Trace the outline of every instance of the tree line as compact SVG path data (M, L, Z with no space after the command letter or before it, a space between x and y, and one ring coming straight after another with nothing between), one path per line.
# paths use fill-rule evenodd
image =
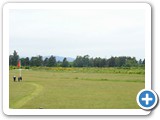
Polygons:
M90 58L90 56L88 55L81 56L77 56L75 60L73 62L69 62L66 57L62 60L64 61L57 61L55 56L51 55L50 57L46 57L44 60L42 55L34 56L30 57L32 58L27 57L23 58L20 58L17 52L15 51L14 50L13 55L9 55L9 65L12 66L17 66L17 61L20 60L21 60L21 66L35 66L40 67L38 66L55 67L140 67L138 66L143 67L145 66L145 59L143 60L141 59L137 61L135 57L122 56L118 57L113 57L113 56L108 59L104 58L97 57L95 58Z

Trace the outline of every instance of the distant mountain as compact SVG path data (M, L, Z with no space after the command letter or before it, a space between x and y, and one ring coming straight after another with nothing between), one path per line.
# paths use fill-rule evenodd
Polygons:
M56 61L61 61L62 62L65 57L61 56L54 56L56 57ZM76 59L71 57L66 57L67 59L67 61L72 62ZM43 59L51 57L49 56L44 56Z
M61 61L62 62L65 57L61 56L54 56L56 57L56 61ZM72 62L76 59L71 57L66 57L67 59L67 61ZM43 56L43 61L45 58L49 58L51 56ZM27 58L25 56L21 56L21 58ZM28 58L31 59L31 57Z
M56 61L64 61L62 60L66 57L58 56L54 56L56 57ZM72 62L76 59L75 58L67 57L66 56L67 60L67 61Z

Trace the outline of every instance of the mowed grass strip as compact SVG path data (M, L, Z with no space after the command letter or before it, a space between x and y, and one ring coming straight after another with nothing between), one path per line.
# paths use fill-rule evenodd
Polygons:
M87 73L81 72L61 71L61 72L46 70L22 70L23 80L22 82L13 82L12 76L16 75L17 76L19 72L18 70L10 70L10 108L39 109L39 108L50 109L108 109L134 109L139 108L136 102L136 96L139 91L144 88L144 74L133 74L107 73L102 72L102 73L91 72ZM35 93L37 87L33 85L41 86L41 90L40 90ZM26 95L29 99L25 103L23 102ZM95 68L96 71L101 68ZM15 104L19 101L21 101L17 105ZM36 95L32 95L33 92Z

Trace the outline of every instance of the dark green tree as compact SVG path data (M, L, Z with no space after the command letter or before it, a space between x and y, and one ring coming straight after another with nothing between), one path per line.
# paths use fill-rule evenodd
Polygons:
M38 66L36 67L41 66L43 65L43 60L42 55L41 57L40 55L36 57L32 57L30 61L30 65L33 66Z
M81 56L77 56L75 60L74 61L74 67L83 67L83 57Z
M69 65L69 61L68 63L66 56L63 60L62 65L62 67L68 67Z
M13 55L9 55L9 65L12 66L13 64Z
M45 58L43 62L43 66L48 66L48 58Z
M40 54L39 56L38 54L37 59L38 57L37 62L39 63L36 63L40 66L43 66L43 58Z
M17 66L17 63L19 59L19 56L15 50L14 49L13 55L10 55L9 58L9 65L16 66Z
M102 60L101 58L100 67L106 67L107 63L106 61L107 61L104 57Z
M126 57L125 67L133 67L138 66L138 63L135 57L131 58L132 57Z
M100 57L96 57L94 60L94 67L101 67L101 58Z
M83 65L81 66L85 67L89 67L89 55L84 55L82 59L82 63Z
M89 60L89 67L94 67L94 60L95 59L91 58Z
M37 57L31 57L30 64L32 66L39 66L37 63Z
M126 61L126 57L122 56L123 57L117 57L119 58L119 62L118 67L126 66L125 65Z
M142 63L144 66L145 64L145 58Z
M141 58L138 62L139 66L140 65L142 64L142 60Z
M21 66L26 66L25 58L21 58L20 61L21 59Z
M109 67L115 67L116 66L115 61L115 57L111 57L110 60L109 58L107 62Z
M48 66L47 64L48 67L52 67L56 66L56 59L52 54L51 56L48 60Z
M26 57L25 60L25 64L26 66L30 66L30 62L29 57Z

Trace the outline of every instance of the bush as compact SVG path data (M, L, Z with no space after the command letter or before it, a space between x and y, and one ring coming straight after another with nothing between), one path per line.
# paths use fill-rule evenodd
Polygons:
M30 67L28 66L26 66L25 69L30 69Z
M9 70L17 69L17 67L15 66L9 66Z

